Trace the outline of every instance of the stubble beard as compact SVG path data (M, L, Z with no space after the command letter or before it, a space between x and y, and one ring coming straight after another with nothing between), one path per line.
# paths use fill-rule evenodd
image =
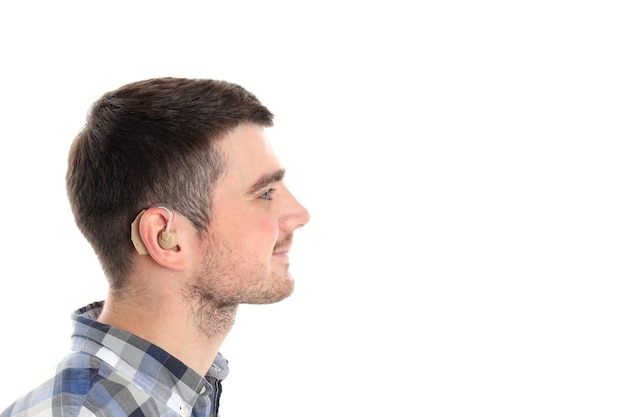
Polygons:
M211 243L205 254L202 270L187 287L184 292L185 297L191 307L191 317L199 331L209 338L228 332L234 324L238 304L269 304L278 302L290 296L294 289L294 283L288 271L288 263L280 272L268 271L268 267L260 262L238 258L235 251L220 244ZM276 243L276 248L292 242L292 234ZM232 283L240 283L239 288Z

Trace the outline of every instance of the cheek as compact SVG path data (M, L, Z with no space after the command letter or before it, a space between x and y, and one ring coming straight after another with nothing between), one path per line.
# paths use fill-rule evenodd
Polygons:
M259 217L252 221L252 220L240 222L240 226L237 235L241 237L246 242L245 245L249 247L249 249L255 252L266 253L269 251L271 253L278 238L279 232L278 224L275 220L268 217Z
M280 231L278 219L269 212L267 208L236 205L220 205L215 217L214 230L226 244L235 250L254 256L255 253L264 256L271 255L274 246L278 238Z

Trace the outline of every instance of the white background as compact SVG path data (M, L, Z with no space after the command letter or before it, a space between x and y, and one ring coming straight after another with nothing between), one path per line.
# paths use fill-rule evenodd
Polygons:
M282 2L268 0L241 2L36 1L4 2L0 7L1 82L0 257L4 270L0 298L0 410L31 384L69 349L70 311L105 297L105 281L90 247L75 228L65 196L64 179L68 146L82 125L88 106L106 91L135 80L157 76L217 78L239 83L257 95L276 115L276 126L268 132L288 170L287 184L311 213L311 223L297 233L291 260L297 290L290 299L272 306L241 306L236 325L221 350L232 366L222 399L222 416L624 416L626 412L626 267L626 153L623 147L626 130L626 16L619 1L350 1Z

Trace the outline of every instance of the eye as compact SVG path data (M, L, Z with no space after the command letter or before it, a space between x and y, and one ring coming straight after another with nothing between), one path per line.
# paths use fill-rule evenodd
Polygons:
M265 192L260 195L259 198L266 200L272 200L272 196L275 190L274 188L270 188Z

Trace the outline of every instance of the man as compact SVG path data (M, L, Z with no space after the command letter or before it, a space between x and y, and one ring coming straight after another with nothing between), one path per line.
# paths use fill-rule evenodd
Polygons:
M218 416L221 382L228 372L227 362L218 351L233 324L239 303L261 304L278 302L291 294L294 285L289 270L289 254L294 230L308 223L309 214L287 189L283 181L285 171L266 138L264 129L273 125L273 114L243 87L222 81L170 78L134 82L102 96L91 108L86 125L73 142L68 158L67 191L76 223L97 254L110 287L105 301L86 306L73 313L72 353L61 362L51 378L10 406L0 416Z

